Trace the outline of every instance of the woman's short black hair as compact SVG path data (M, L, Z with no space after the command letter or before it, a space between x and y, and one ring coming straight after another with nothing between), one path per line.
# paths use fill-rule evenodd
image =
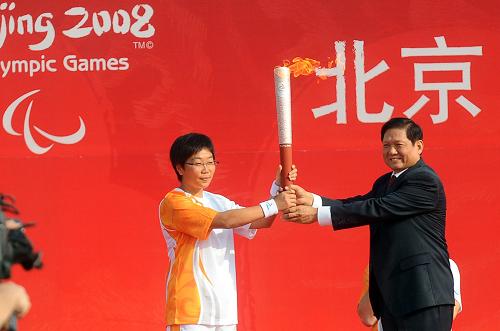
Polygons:
M204 134L196 133L188 133L177 138L173 143L170 149L170 160L179 181L183 180L181 175L177 172L176 166L179 165L184 166L185 163L189 158L203 149L208 149L212 154L215 160L215 152L213 144L210 138Z
M387 130L395 128L398 129L406 129L406 137L412 142L413 146L417 140L423 140L423 132L420 126L410 119L406 118L392 118L383 125L381 131L381 140L383 141L384 136Z

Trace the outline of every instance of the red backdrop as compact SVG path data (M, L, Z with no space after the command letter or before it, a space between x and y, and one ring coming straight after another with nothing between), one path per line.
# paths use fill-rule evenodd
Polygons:
M389 116L401 116L424 95L430 100L412 118L423 126L425 134L425 160L437 170L445 184L448 201L447 237L450 253L460 267L462 278L463 310L453 330L494 330L497 326L500 284L493 279L499 271L498 220L500 215L497 200L500 126L497 78L499 71L499 8L496 1L321 1L313 4L301 1L149 1L134 11L135 1L36 2L22 0L0 9L7 25L0 27L2 72L0 102L3 119L1 131L1 192L15 195L23 219L39 222L28 234L44 253L45 269L26 272L16 268L12 279L26 287L34 304L30 314L20 322L20 330L164 330L164 284L167 267L166 247L158 225L157 206L163 195L178 184L168 161L168 148L175 137L190 131L204 132L213 138L220 163L211 190L225 195L245 206L265 200L279 158L272 68L297 56L315 58L325 65L336 56L335 41L345 41L345 124L338 120L339 111L315 119L311 110L338 101L336 87L340 76L318 81L314 75L292 79L294 162L299 168L299 184L315 192L338 198L368 192L374 179L387 170L380 155L379 131L383 118L377 115L372 123L365 123L362 112L380 114L384 101L394 107ZM337 232L315 225L303 226L278 222L251 241L237 240L240 331L295 330L364 330L355 312L362 285L362 272L368 261L368 227ZM435 88L417 88L415 63L460 63L460 70L426 72L423 79ZM96 21L106 29L106 15L109 11L110 29L98 36L99 29L79 29L80 38L63 33L74 26L93 27L92 13L101 13ZM435 49L434 56L402 57L402 48ZM66 144L38 130L57 136L70 136L80 128L79 115L86 131ZM35 29L20 31L16 21L23 15L31 15ZM98 57L108 62L105 70L88 65ZM364 41L364 59L354 51L355 41ZM444 114L448 105L448 118L435 122L431 115ZM43 155L32 152L53 144ZM78 59L79 68L74 68L70 55ZM364 74L377 67L371 78ZM470 88L461 83L470 79ZM118 19L113 27L113 12ZM12 103L33 90L32 94ZM130 17L130 27L123 23Z

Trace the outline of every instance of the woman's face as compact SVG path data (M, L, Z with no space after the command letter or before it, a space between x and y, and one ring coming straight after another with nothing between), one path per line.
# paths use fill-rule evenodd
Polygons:
M183 187L192 192L203 190L209 186L210 184L216 169L216 165L213 154L206 147L190 157L183 165L177 165L176 168L178 172L182 177L181 183Z

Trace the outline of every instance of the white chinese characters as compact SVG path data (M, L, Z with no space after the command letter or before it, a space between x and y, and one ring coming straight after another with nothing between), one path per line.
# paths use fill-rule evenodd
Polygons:
M471 76L470 72L471 62L462 62L448 63L414 63L415 75L415 91L439 91L439 113L431 116L433 123L442 123L448 119L448 91L453 90L471 90ZM402 48L401 55L403 57L438 56L450 56L465 55L482 56L482 46L468 47L448 47L444 37L434 37L438 48ZM424 73L433 71L461 71L462 75L462 82L424 82ZM428 96L422 95L404 114L410 118L416 114L429 100ZM474 117L481 111L479 108L462 95L455 99L464 108Z
M471 91L471 62L437 62L435 63L414 63L415 91L438 91L439 99L439 112L430 116L434 124L443 123L448 119L449 113L448 101L449 91ZM384 101L382 109L374 112L368 112L366 108L366 83L389 70L389 65L383 60L370 70L365 71L364 50L364 41L354 40L354 62L356 86L355 90L356 96L357 119L363 123L382 123L390 119L394 111L395 107ZM343 69L338 65L333 68L320 68L316 70L316 76L336 77L336 92L337 102L311 109L315 118L337 112L336 124L347 124L346 95L346 81ZM457 56L482 56L482 46L464 47L448 47L443 36L434 37L437 47L431 48L401 48L401 58L412 57ZM424 74L430 72L452 72L454 71L461 72L462 81L436 82L425 82ZM461 95L454 100L475 118L482 110L464 96ZM423 93L416 102L402 113L410 118L420 111L430 99ZM336 56L345 62L345 41L336 41L335 46Z

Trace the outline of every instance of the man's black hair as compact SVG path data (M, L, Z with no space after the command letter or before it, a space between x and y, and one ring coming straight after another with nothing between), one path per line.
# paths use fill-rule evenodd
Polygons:
M196 133L189 133L184 135L177 138L173 143L170 150L170 160L179 181L183 180L182 179L182 175L179 174L176 168L177 165L181 165L183 167L185 163L189 158L203 149L208 149L212 154L215 160L215 152L213 144L210 138L204 134Z
M383 125L381 131L381 140L383 141L384 136L387 130L392 129L406 129L406 137L412 142L413 146L417 140L423 140L423 132L420 126L412 120L407 118L392 118Z

